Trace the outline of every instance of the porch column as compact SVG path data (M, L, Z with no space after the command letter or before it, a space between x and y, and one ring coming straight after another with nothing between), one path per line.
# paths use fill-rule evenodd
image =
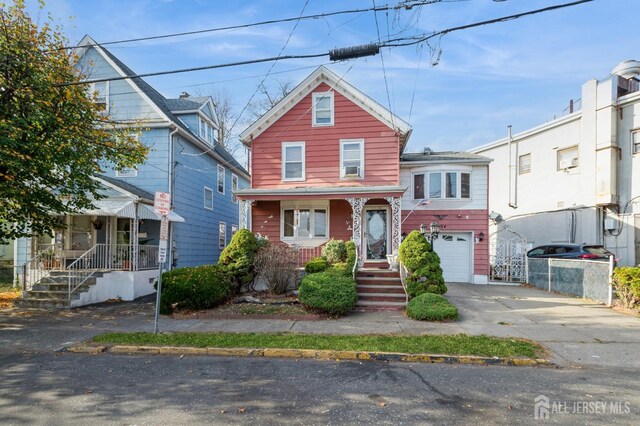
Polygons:
M112 227L112 223L113 217L105 217L105 258L102 266L110 271L113 267L112 241L111 229Z
M248 211L250 207L254 202L254 200L244 200L240 199L239 202L239 229L249 229L249 215Z
M347 198L346 201L351 205L352 209L352 223L353 231L352 238L358 248L358 253L360 257L358 260L358 265L361 267L363 264L366 257L363 247L362 236L362 217L363 207L370 198Z
M131 256L130 260L131 270L136 271L138 270L139 242L139 226L137 218L132 218L130 224L130 256Z
M384 197L391 207L392 213L392 223L391 232L392 254L396 254L399 252L399 248L401 241L401 197Z

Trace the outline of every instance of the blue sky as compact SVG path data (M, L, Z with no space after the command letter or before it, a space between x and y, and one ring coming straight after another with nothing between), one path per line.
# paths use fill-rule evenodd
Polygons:
M414 129L408 152L430 147L435 150L466 150L504 137L509 123L516 133L546 122L563 113L571 98L579 99L582 84L590 78L605 78L615 65L626 59L639 59L640 34L637 24L638 0L597 0L589 3L497 24L456 32L432 40L430 46L383 49L384 73L380 55L328 65L339 75L412 124ZM378 26L373 12L301 21L293 32L294 22L169 39L109 46L110 50L136 72L142 73L239 61L277 55L292 34L283 54L302 54L326 52L331 49L373 42L391 35L411 36L562 3L570 0L510 0L499 2L488 0L445 1L405 11L377 13ZM232 1L174 0L49 0L47 10L61 24L70 40L77 43L85 33L100 42L300 16L305 0ZM148 78L148 82L168 97L177 97L183 90L193 94L206 94L213 89L227 91L237 111L242 109L272 64L264 63L245 66ZM283 61L276 63L265 83L273 86L277 79L298 83L318 65L330 63L327 58ZM372 7L373 1L309 0L303 14ZM431 64L438 56L441 49L438 65Z

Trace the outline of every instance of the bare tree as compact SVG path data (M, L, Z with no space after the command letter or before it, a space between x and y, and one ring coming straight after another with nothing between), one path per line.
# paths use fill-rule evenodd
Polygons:
M248 105L247 110L250 116L250 121L254 121L258 119L292 91L295 86L290 80L275 80L275 84L267 86L264 82L258 88L256 99L252 100Z

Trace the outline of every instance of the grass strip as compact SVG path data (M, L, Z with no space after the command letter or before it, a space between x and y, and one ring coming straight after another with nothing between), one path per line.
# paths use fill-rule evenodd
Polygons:
M464 334L450 335L431 335L409 336L385 335L333 335L286 333L203 333L191 332L154 334L138 332L136 333L107 333L93 337L94 342L111 344L169 346L235 348L276 348L386 352L443 354L450 355L467 355L507 357L521 357L538 358L544 356L545 352L544 348L535 342L513 338L500 338L489 336L472 336Z

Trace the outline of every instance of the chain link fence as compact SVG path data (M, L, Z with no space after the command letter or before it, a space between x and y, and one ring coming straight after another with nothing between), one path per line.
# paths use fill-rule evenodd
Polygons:
M18 267L8 266L0 266L0 287L10 287L19 285L19 281L18 281L16 272Z
M544 290L557 292L594 300L610 306L612 298L611 275L612 266L611 262L564 259L543 259L529 258L528 263L528 283L533 286Z

